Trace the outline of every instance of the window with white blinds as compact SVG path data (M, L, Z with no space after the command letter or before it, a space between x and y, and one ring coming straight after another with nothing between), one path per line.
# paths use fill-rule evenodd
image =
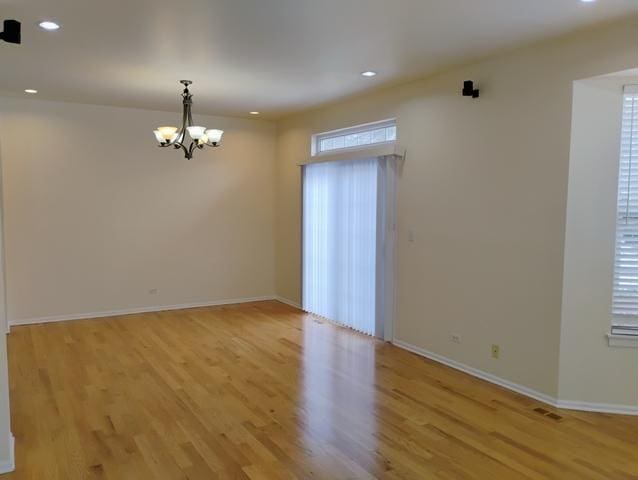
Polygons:
M369 335L381 335L377 330L377 269L380 251L378 247L379 208L383 203L378 199L379 187L380 163L376 158L366 160L340 161L310 164L303 167L303 309Z
M613 322L612 333L624 335L638 335L638 85L625 86L623 98L621 143L616 226L616 248L614 270L613 301Z
M396 155L379 157L311 163L303 166L303 247L302 302L304 310L326 318L363 333L388 340L392 339L394 303L394 282L396 190Z

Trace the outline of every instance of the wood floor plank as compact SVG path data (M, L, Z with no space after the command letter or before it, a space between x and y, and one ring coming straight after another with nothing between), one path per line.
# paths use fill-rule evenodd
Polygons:
M257 303L15 327L8 338L13 432L16 438L17 471L2 478L49 480L100 479L115 480L178 479L313 480L480 479L638 479L638 417L561 411L276 302Z

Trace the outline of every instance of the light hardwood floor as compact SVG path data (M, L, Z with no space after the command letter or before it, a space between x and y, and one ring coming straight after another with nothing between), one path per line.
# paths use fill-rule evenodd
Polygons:
M136 479L431 479L638 479L638 418L560 411L401 350L317 319L275 301L236 306L198 309L12 328L9 341L12 421L17 447L17 471L2 479ZM560 418L538 412L539 407Z

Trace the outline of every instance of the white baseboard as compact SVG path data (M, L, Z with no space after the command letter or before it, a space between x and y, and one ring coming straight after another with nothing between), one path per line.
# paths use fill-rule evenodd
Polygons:
M518 384L514 383L478 369L466 365L438 354L426 350L403 341L395 339L393 343L399 347L455 369L489 382L519 393L550 405L555 405L556 399L546 394Z
M205 307L238 304L262 301L276 300L277 298L273 295L268 296L255 297L221 300L183 304L160 306L155 306L96 312L91 312L75 314L58 315L26 319L16 319L10 320L9 325L13 326L57 322L73 320L101 318L143 313L147 313Z
M10 433L9 442L9 454L10 458L6 460L0 462L0 474L3 474L15 471L15 440L14 436Z
M547 404L556 408L592 412L613 414L638 415L638 406L631 406L596 403L562 400L552 396L504 379L484 371L477 369L403 341L396 339L392 343L403 349L463 372L478 378L505 388Z
M638 416L638 406L618 405L602 403L596 403L562 400L559 399L556 405L557 408L580 411L614 414Z
M300 309L301 309L301 305L298 303L283 297L279 296L275 296L275 298L274 299L281 303Z

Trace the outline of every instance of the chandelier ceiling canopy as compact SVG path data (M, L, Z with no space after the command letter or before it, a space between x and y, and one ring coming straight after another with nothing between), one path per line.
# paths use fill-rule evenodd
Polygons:
M198 126L194 125L192 117L192 95L189 90L192 81L188 80L182 80L179 82L185 86L182 94L183 102L183 116L181 128L170 126L162 126L153 131L160 147L172 147L183 150L186 159L191 160L196 149L202 149L205 147L219 147L224 131L216 129L208 129L203 126ZM190 139L190 145L187 135Z

